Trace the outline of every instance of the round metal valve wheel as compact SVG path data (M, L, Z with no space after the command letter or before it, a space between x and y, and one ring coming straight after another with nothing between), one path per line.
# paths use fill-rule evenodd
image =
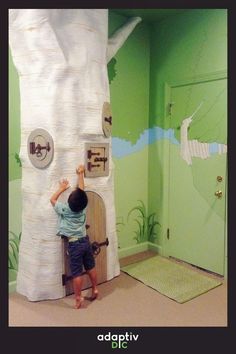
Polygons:
M42 169L48 166L51 162L53 158L54 147L53 140L51 136L46 130L39 128L31 132L31 133L28 138L27 146L28 152L28 156L32 164L37 168Z

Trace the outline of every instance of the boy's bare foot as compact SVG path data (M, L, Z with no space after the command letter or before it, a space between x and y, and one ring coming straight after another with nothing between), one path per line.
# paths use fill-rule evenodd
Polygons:
M76 303L75 308L78 309L80 308L84 300L84 297L80 296L82 297L76 298Z
M90 299L91 301L95 300L98 296L98 289L96 288L92 290L92 294Z

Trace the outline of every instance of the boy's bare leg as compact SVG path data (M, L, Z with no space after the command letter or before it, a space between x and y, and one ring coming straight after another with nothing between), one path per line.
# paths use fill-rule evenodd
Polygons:
M92 293L91 300L92 300L96 299L98 295L97 282L97 275L95 267L87 271L87 275L88 274L92 284Z
M73 279L73 286L75 295L76 303L75 307L78 309L81 305L84 299L81 295L82 284L83 280L82 276L78 276L74 278Z

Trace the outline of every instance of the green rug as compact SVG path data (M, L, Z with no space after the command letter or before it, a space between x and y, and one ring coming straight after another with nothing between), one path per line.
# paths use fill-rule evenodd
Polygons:
M185 266L179 264L164 257L158 256L154 256L154 257L122 267L121 270L150 287L156 290L162 294L180 303L183 303L192 299L222 284L222 282L201 274Z

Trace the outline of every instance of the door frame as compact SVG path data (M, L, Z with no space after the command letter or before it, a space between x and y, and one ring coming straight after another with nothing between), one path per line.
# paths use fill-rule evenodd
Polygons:
M196 75L191 77L187 77L179 80L167 82L167 80L164 84L164 117L165 121L171 119L171 112L169 109L169 104L171 100L171 92L172 88L207 82L219 80L228 78L227 74L227 70L221 70L219 71L211 72L206 74ZM164 196L163 200L165 205L167 205L167 211L164 215L163 225L164 227L162 245L162 250L161 254L167 257L169 256L167 243L168 241L168 235L170 223L170 139L169 142L168 147L166 147L164 152L167 157L166 162L164 166L165 172L166 177L167 175L166 183L163 187L164 191ZM227 213L227 198L228 184L228 180L226 177L225 184L225 191L226 195L225 202L225 222L224 245L224 277L227 277ZM226 172L228 177L227 168L227 156L226 159Z

